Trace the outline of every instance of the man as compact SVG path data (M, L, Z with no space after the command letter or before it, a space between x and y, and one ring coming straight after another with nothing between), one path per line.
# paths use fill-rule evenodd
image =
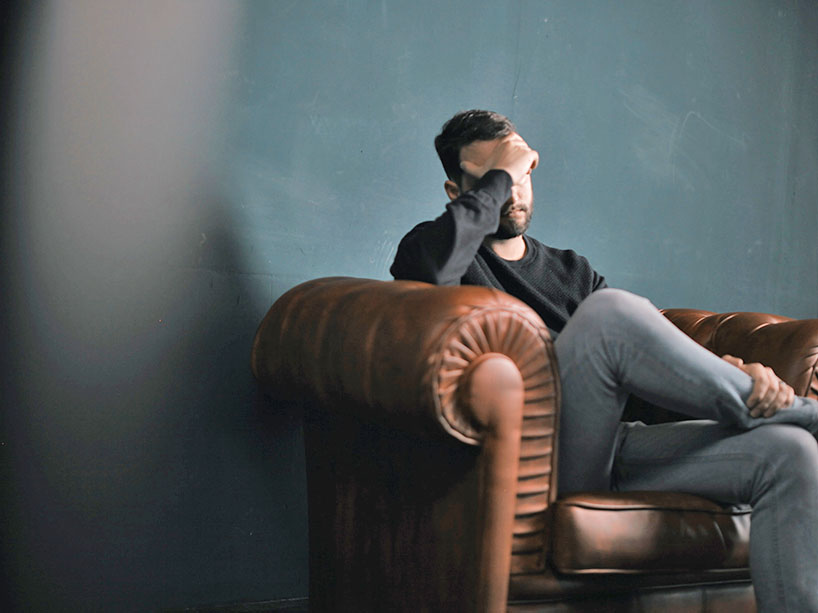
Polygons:
M728 356L721 359L699 346L666 320L647 300L626 292L607 288L604 278L593 270L586 259L573 252L551 248L526 235L533 209L531 174L540 160L507 118L485 110L459 113L447 122L434 142L448 178L443 186L450 200L444 213L435 220L419 224L402 239L391 272L396 279L414 279L443 285L472 284L498 288L528 303L554 332L562 391L559 481L561 492L596 490L672 490L696 494L726 503L752 505L751 568L759 611L818 611L818 443L818 402L798 396L769 369ZM620 421L626 399L631 392L663 407L697 418L690 421L651 426Z

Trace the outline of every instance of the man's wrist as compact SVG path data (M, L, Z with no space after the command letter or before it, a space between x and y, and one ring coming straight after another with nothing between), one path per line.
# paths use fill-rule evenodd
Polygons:
M508 172L502 169L492 169L485 173L477 182L474 187L475 190L483 190L493 197L493 199L501 204L507 201L511 194L511 190L513 183L511 176Z

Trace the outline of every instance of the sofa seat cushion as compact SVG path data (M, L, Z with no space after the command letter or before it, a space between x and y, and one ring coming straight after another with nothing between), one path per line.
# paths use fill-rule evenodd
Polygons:
M574 494L556 501L553 507L552 563L557 572L571 574L629 574L660 573L682 571L715 571L748 568L750 521L750 507L724 506L694 495L663 492L604 492Z

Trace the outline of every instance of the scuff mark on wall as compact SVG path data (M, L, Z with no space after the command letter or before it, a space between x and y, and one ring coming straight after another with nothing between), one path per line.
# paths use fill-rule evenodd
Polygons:
M632 149L644 168L654 175L686 190L695 191L710 186L713 180L713 161L721 161L732 153L744 153L748 148L746 133L736 137L737 130L724 122L703 116L699 111L689 110L683 113L676 112L640 84L629 88L619 88L624 107L640 122L633 134Z

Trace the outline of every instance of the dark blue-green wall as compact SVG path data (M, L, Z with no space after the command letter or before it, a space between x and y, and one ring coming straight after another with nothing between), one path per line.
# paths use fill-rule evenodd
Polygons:
M613 284L644 294L660 305L774 312L795 317L818 317L818 3L790 1L711 2L431 1L109 2L88 0L4 9L4 32L14 33L4 115L0 272L2 283L2 475L4 486L2 551L11 601L19 610L135 610L306 595L306 508L299 418L258 397L247 365L255 327L275 298L300 281L329 274L385 278L399 238L413 225L442 211L444 178L430 143L443 122L458 109L487 107L508 114L542 158L534 177L536 205L531 234L554 246L575 248Z
M415 222L438 215L443 205L442 176L430 143L442 123L457 109L487 107L509 114L543 159L534 177L536 208L532 234L554 245L578 249L614 284L646 295L662 306L692 306L717 310L761 310L801 317L818 316L818 248L814 239L818 218L818 142L816 4L784 2L446 2L445 9L432 2L301 2L296 7L262 3L249 6L252 25L243 35L242 62L247 78L237 89L231 194L241 202L246 230L238 242L255 247L247 264L274 276L295 269L301 278L335 273L385 277L397 240Z

